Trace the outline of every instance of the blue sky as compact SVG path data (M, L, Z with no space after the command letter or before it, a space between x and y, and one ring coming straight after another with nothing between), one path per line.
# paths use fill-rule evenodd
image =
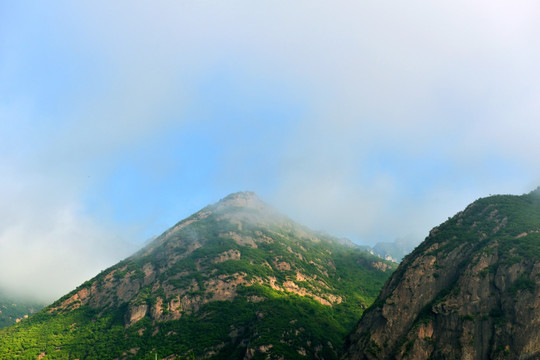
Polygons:
M533 1L514 3L486 1L415 1L399 3L350 1L328 3L316 1L237 1L77 2L59 1L51 3L0 2L0 286L54 299L134 251L143 242L203 207L237 190L251 190L282 212L311 227L367 244L407 237L421 241L429 230L479 197L497 193L525 193L540 185L539 134L540 57L540 6Z

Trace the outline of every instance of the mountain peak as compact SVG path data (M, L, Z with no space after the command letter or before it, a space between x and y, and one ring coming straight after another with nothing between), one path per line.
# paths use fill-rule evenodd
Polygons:
M230 194L224 198L219 201L216 205L219 207L229 206L238 207L256 208L259 209L267 206L254 192L248 191L244 191L242 192L238 192Z
M162 358L174 359L191 357L233 359L276 358L338 359L341 345L347 333L353 329L364 309L372 303L394 266L330 236L315 232L291 220L260 200L253 192L234 193L182 220L134 255L105 270L47 308L34 319L24 322L9 334L0 332L0 358L14 355L12 344L25 343L15 351L29 358L37 358L42 353L58 358L154 358L156 353ZM36 340L28 335L36 333L35 326L46 336L36 347ZM56 329L64 329L58 339Z

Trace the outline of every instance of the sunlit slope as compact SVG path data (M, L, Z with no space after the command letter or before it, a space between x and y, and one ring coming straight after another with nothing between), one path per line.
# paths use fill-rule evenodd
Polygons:
M237 193L205 208L177 224L135 255L104 271L40 313L0 333L0 356L17 355L33 359L41 355L46 359L125 359L165 358L169 359L189 357L226 359L275 358L309 358L332 359L339 357L345 336L354 328L363 310L373 302L383 284L394 268L392 264L370 255L351 244L310 230L277 213L251 193Z

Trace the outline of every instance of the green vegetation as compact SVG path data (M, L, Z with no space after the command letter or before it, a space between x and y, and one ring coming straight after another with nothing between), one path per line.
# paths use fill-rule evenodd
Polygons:
M510 288L509 291L511 294L515 295L520 291L527 290L532 293L533 293L536 288L536 283L528 277L525 275L523 275L517 279Z
M40 313L0 333L0 358L5 354L13 354L22 359L34 359L42 353L45 359L155 359L174 355L184 358L211 356L216 359L239 359L252 350L254 359L267 356L300 359L315 358L338 359L346 335L354 328L362 313L373 301L395 266L352 246L344 245L337 239L311 231L264 207L224 206L220 203L203 210L180 223L133 256L104 271ZM132 313L140 310L143 314L131 322Z
M44 305L36 301L31 301L24 299L2 295L0 295L0 328L5 327L10 325L15 324L17 319L24 319L25 316L28 316L38 311L44 307Z
M503 195L498 195L480 199L471 204L467 208L436 228L431 235L406 258L410 262L436 243L440 244L437 250L433 251L433 255L443 256L460 247L464 247L467 253L472 253L480 251L487 255L496 254L499 258L497 266L485 270L483 274L495 273L499 265L508 266L520 262L525 259L540 260L540 189L521 196Z
M214 348L225 339L231 340L215 359L241 358L247 347L239 343L248 338L251 347L274 344L274 352L284 355L287 359L306 358L297 352L297 348L311 342L313 348L320 346L328 353L319 355L334 359L336 355L326 343L339 344L351 328L350 320L343 324L330 308L308 298L283 293L261 286L252 286L241 289L235 301L219 301L208 303L198 311L205 316L187 315L178 320L154 323L147 317L127 329L123 328L122 307L97 316L94 310L86 307L60 315L41 313L9 329L0 338L1 354L21 354L21 359L35 359L40 353L47 353L47 359L109 359L123 356L126 349L138 349L136 359L152 358L156 350L163 355L176 354L187 356L192 353L197 357L204 355L200 350ZM254 295L264 296L268 300L258 303L248 302L246 297ZM236 339L230 334L237 330ZM308 359L313 351L308 348Z

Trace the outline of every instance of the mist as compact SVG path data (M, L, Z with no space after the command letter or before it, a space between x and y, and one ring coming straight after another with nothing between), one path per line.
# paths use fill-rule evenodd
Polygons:
M153 4L97 1L89 3L0 4L0 283L0 287L51 301L135 251L147 240L201 208L239 190L252 190L280 211L306 226L368 245L404 237L423 239L430 229L481 197L499 193L525 194L540 185L539 133L540 55L538 8L537 2L441 2L415 1L399 4L356 2L325 3L320 1L278 2L182 3L162 1Z

